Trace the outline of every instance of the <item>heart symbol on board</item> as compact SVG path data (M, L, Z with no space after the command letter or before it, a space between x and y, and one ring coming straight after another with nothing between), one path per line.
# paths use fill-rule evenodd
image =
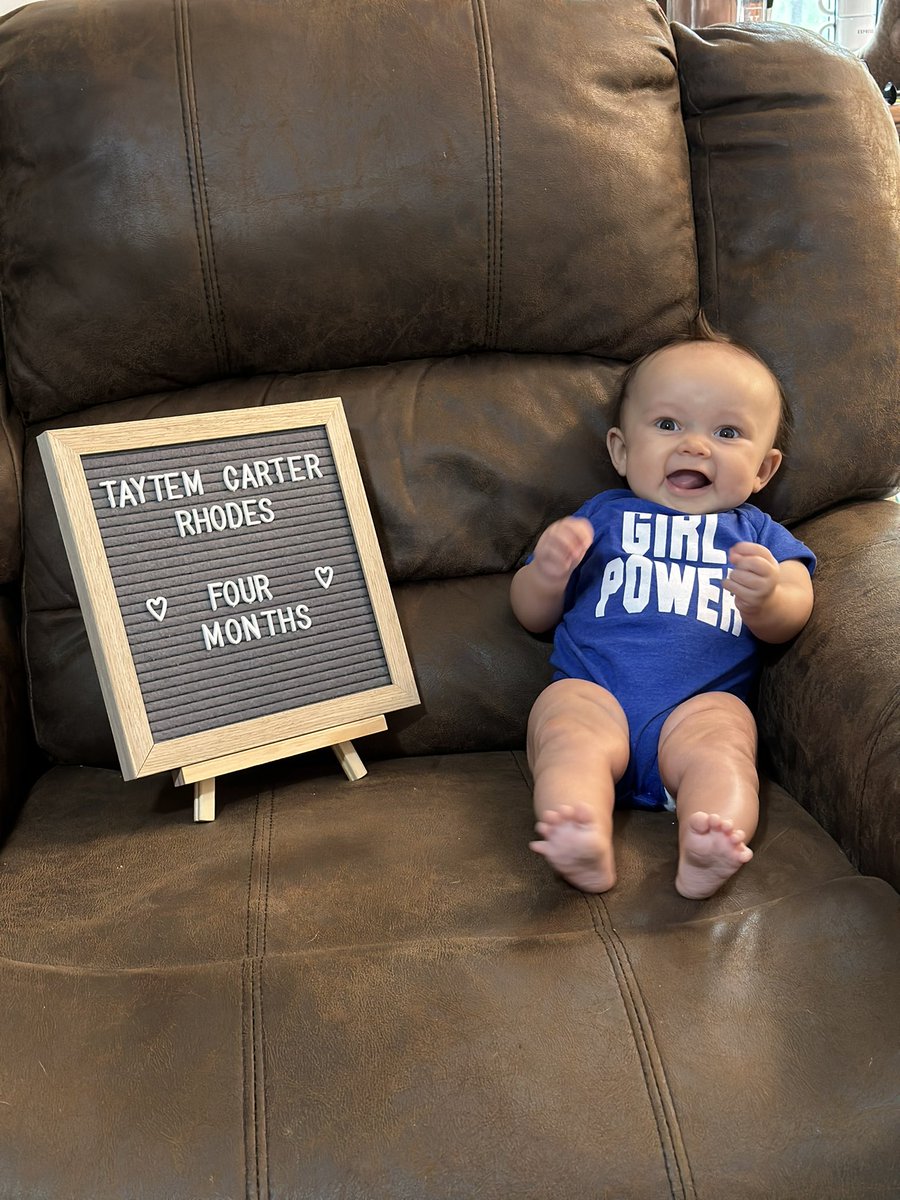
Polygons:
M322 587L327 590L333 581L334 573L333 568L329 566L327 567L319 567L315 568L315 576Z
M151 615L158 621L162 622L165 617L167 610L167 601L165 597L161 596L147 599L146 606Z

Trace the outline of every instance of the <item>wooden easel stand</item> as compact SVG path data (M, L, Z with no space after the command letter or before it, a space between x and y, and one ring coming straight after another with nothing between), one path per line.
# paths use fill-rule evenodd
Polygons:
M386 730L387 724L385 715L378 715L364 720L319 731L183 767L173 775L177 787L194 783L194 820L200 822L215 820L215 781L218 776L326 747L332 747L347 778L352 782L365 776L366 770L351 740Z

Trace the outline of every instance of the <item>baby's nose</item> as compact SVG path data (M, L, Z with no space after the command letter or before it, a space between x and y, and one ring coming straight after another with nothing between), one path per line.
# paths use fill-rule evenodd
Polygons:
M681 441L679 448L683 453L699 456L707 457L711 454L708 439L700 435L692 433L686 433Z

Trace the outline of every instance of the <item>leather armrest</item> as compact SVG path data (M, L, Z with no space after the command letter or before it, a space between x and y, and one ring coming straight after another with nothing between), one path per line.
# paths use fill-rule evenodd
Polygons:
M900 889L900 783L900 705L898 699L900 656L900 505L889 501L857 503L810 520L792 531L816 552L815 607L810 622L794 644L764 669L760 687L758 718L763 767L798 799L839 843L860 871L881 876Z

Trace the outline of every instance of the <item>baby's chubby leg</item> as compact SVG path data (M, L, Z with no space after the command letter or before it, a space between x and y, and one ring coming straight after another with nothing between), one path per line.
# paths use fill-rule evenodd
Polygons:
M540 839L530 843L532 849L546 858L552 867L569 882L583 891L600 893L614 886L616 876L612 845L612 818L615 784L627 767L629 755L628 723L618 701L604 688L584 680L566 679L552 683L538 698L530 714L528 732L528 758L534 779L534 802Z
M707 898L753 856L747 844L757 828L759 807L756 762L757 737L754 716L743 702L728 693L712 692L696 696L678 706L664 724L659 740L659 769L665 787L675 796L679 831L679 861L675 885L681 896L698 899Z

